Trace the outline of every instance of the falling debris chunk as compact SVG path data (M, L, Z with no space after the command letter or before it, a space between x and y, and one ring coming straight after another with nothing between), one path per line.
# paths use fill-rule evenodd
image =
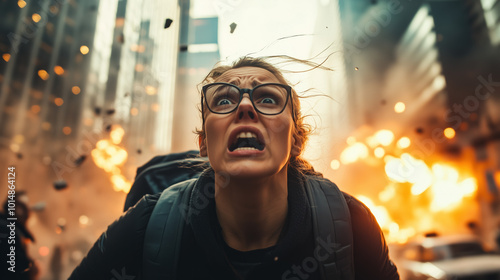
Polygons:
M56 230L55 230L57 234L60 234L65 231L65 225L57 225Z
M357 67L353 68L357 71L360 69Z
M22 159L23 158L23 154L21 153L16 153L16 157L19 159Z
M96 107L94 108L94 112L96 115L100 115L101 111L101 108L100 107Z
M85 160L87 156L85 155L81 155L81 156L77 158L74 162L74 163L76 166L80 166Z
M186 45L181 45L180 48L181 53L182 52L186 52L188 50L188 46Z
M110 132L112 128L112 125L110 124L106 126L105 130L106 132Z
M230 24L230 33L232 34L237 26L237 24L233 22L233 23Z
M416 133L418 134L422 134L424 131L424 129L420 127L416 128Z
M124 38L124 34L122 33L117 37L117 41L122 44L124 43L125 39Z
M106 114L111 115L115 113L115 109L108 109L106 112Z
M56 190L61 190L67 188L67 182L64 180L58 180L54 182L54 186Z
M141 154L142 152L141 148L140 150L139 148L137 151L138 154Z
M169 28L173 21L172 19L168 18L167 18L165 22L164 29L165 29Z

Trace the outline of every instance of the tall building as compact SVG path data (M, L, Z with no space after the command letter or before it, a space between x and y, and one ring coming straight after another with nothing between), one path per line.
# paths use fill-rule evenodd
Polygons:
M6 21L3 26L2 47L3 57L2 66L3 74L0 101L1 114L0 121L2 129L0 133L4 143L9 143L11 149L16 152L23 148L35 146L44 147L43 152L54 153L74 138L79 128L80 114L82 107L81 99L85 90L85 85L90 59L88 55L93 42L99 1L46 1L35 2L13 1L2 1L2 18Z
M351 119L354 125L368 124L377 126L386 125L395 119L393 110L383 110L399 101L407 102L406 115L398 117L398 121L414 122L411 127L424 126L437 126L447 122L452 126L456 123L444 119L452 119L451 115L442 116L450 109L456 114L455 104L459 104L476 90L478 76L486 77L490 73L498 72L498 51L497 35L500 4L497 0L471 1L408 1L381 0L377 1L340 1L345 53L350 92ZM469 129L478 125L477 118L473 120L464 120L470 122ZM469 138L471 133L463 136ZM418 119L420 124L414 123Z
M220 58L218 42L218 16L202 17L191 14L193 1L187 0L180 1L180 2L180 24L179 45L177 78L175 84L175 94L173 112L172 147L172 151L178 152L190 149L196 145L195 136L193 132L195 128L200 128L200 115L196 106L199 102L199 94L196 87L208 73L209 69L217 63Z
M4 165L16 166L18 182L16 191L28 191L31 204L41 202L49 207L35 214L38 219L31 225L38 242L30 248L30 254L40 265L40 279L57 279L62 272L66 277L81 259L74 252L84 254L89 248L79 235L92 239L121 213L124 193L114 191L107 174L98 171L90 156L98 141L109 136L109 125L119 124L125 129L125 135L120 146L130 152L126 166L119 166L124 178L131 181L137 167L156 154L168 152L171 146L173 119L173 107L179 35L179 6L177 1L151 0L105 0L57 0L23 1L0 0L0 157ZM87 228L78 227L75 223L83 212L92 221ZM68 191L59 192L52 182L63 178ZM58 266L56 254L62 250L70 257ZM66 225L64 229L56 227L60 220ZM46 250L44 256L37 250L41 247ZM87 159L82 166L78 166L85 158L80 155L86 155ZM90 213L98 208L99 214ZM57 243L64 239L64 246ZM55 265L49 264L53 260L57 261ZM99 192L98 197L91 195Z
M131 133L130 148L147 147L151 152L158 153L170 151L173 121L173 93L175 86L179 29L179 4L175 1L143 0L82 1L72 0L64 1L44 0L40 1L0 1L1 27L0 51L2 56L0 63L0 137L2 145L14 152L27 151L24 147L39 147L35 152L42 157L65 157L65 149L85 142L86 149L72 149L87 155L90 151L88 147L95 145L97 139L106 137L106 128L111 124L120 124ZM169 26L164 25L167 20L173 23Z
M388 104L395 104L402 101L406 108L405 113L396 121L410 124L415 127L427 127L426 131L433 131L428 128L434 125L425 120L430 116L422 116L421 111L429 112L431 115L436 112L441 111L446 105L446 81L445 77L442 73L442 65L439 54L437 44L441 37L436 34L435 22L429 4L424 4L418 9L395 48L394 60L388 71L384 86L382 89L384 101ZM383 117L381 121L386 121L398 113L390 109L380 113Z
M392 77L386 76L395 59L396 47L418 9L421 1L397 1L393 0L371 1L352 1L340 0L339 5L344 49L343 53L345 58L348 87L348 105L349 121L353 127L359 127L366 124L376 126L386 118L380 118L380 113L391 105L384 93L385 82Z
M118 2L109 60L109 67L104 94L95 97L93 101L88 103L94 105L87 108L89 116L95 114L95 110L99 111L98 121L88 128L97 131L113 124L119 124L124 128L126 135L124 145L138 157L143 153L147 156L170 151L172 135L173 119L173 103L177 61L179 28L179 4L175 1L139 0L124 0Z

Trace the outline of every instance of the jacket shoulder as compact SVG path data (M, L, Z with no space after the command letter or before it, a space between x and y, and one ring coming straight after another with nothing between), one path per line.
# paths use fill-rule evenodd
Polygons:
M368 207L362 202L353 196L345 192L342 192L348 206L351 216L354 247L354 259L356 279L368 279L372 280L376 279L393 280L399 279L397 269L390 259L388 248L384 235L375 217Z
M140 268L136 265L141 263L143 241L148 222L154 207L159 199L160 193L153 195L146 195L111 224L108 227L101 235L89 251L87 255L72 273L69 279L109 279L113 278L113 271L118 271L126 267L127 273L132 273L136 276Z
M372 214L369 208L362 202L361 201L350 194L343 191L342 192L343 196L347 203L350 210L353 211L357 212L360 214L368 216L372 215Z

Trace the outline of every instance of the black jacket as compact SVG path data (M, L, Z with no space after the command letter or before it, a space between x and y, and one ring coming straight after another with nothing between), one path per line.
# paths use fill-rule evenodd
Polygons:
M310 258L314 255L315 245L311 222L311 215L307 198L300 180L289 178L289 209L288 220L277 244L270 248L246 252L242 252L232 249L224 242L215 212L215 200L209 196L208 203L186 224L182 240L178 272L180 280L196 279L319 279L318 272ZM69 279L142 279L142 255L144 235L149 218L160 194L147 195L115 222L109 226L90 250L87 256L73 272ZM367 207L355 198L344 193L350 212L352 223L355 273L356 279L382 279L386 280L399 279L398 271L388 256L388 249L381 231L374 217ZM213 179L201 176L195 188L213 184Z

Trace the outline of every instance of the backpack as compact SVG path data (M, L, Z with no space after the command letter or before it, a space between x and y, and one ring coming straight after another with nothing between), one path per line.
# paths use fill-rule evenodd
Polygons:
M146 194L154 194L159 193L170 186L183 181L199 177L202 171L209 167L208 158L204 157L199 157L199 151L193 150L183 152L169 154L155 157L142 166L137 169L137 174L134 182L126 198L124 206L124 211L133 206Z
M184 223L186 217L185 206L189 204L190 197L197 179L205 168L209 166L207 158L194 158L196 151L156 157L138 170L138 174L129 194L127 197L125 209L135 204L138 195L142 193L162 193L153 210L145 233L143 251L143 269L144 279L176 279L176 271ZM333 183L328 180L313 176L306 176L305 190L311 207L313 230L316 246L320 246L320 243L329 240L336 244L335 250L323 260L318 260L321 279L354 279L352 226L348 206L340 189Z

